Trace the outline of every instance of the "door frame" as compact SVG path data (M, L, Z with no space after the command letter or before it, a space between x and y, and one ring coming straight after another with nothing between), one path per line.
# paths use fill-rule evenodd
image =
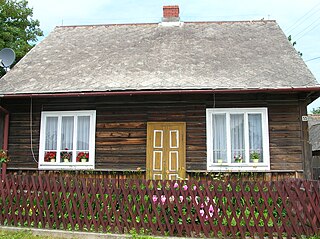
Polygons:
M186 177L186 122L147 122L147 133L146 154L146 178L152 180L152 172L153 170L151 169L152 165L153 147L152 141L153 137L153 130L155 125L157 125L163 127L178 126L182 128L181 131L181 149L178 151L181 152L181 156L179 153L179 159L183 160L179 160L178 173L178 179L176 180L184 180ZM168 160L165 160L165 164L166 162Z

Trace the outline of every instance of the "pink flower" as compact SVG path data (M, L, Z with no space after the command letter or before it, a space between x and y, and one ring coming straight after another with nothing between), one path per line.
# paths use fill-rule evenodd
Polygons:
M188 187L187 185L184 185L183 188L185 191L189 188Z
M210 217L212 217L214 213L214 209L212 205L212 203L209 207L209 213Z
M155 195L154 194L152 199L154 203L156 203L158 199L159 198Z
M161 201L163 206L166 200L166 196L165 195L161 195Z
M209 218L207 214L205 217L205 221L208 221Z
M201 204L201 208L204 208L204 204L202 202Z
M204 210L203 209L199 209L201 210L199 211L201 216L204 216Z
M174 185L175 190L177 187L178 189L178 185L179 186L177 182L175 182Z
M195 184L193 187L193 190L196 190L197 188Z
M183 196L179 196L180 203L181 202L183 201Z

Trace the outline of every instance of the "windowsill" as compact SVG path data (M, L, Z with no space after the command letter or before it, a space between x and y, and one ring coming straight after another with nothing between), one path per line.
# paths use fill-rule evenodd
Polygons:
M92 170L95 168L93 164L89 163L80 163L76 164L78 165L65 163L61 164L53 164L48 163L44 164L40 164L38 169L41 170Z
M231 165L226 163L223 163L219 164L213 164L208 166L207 169L208 171L212 171L231 172L252 171L270 171L270 166L266 164L260 163L253 163L249 164L243 163L240 165Z

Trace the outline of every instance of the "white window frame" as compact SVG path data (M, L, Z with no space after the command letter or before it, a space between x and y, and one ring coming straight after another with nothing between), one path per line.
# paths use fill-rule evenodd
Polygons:
M90 110L88 111L43 111L41 114L40 139L39 152L38 168L45 170L90 170L95 168L95 144L96 122L96 110ZM60 162L60 151L64 151L59 148L60 142L59 137L58 137L56 154L57 162L44 162L45 149L45 145L46 125L47 117L58 117L58 133L60 133L61 127L61 119L66 116L70 116L75 117L75 119L79 116L90 116L90 125L89 148L89 158L88 162ZM77 137L77 131L74 127L74 141Z
M206 120L207 128L206 126L207 136L207 170L210 171L268 171L270 170L269 138L268 119L268 112L267 108L207 108L206 111ZM261 114L262 128L263 162L255 163L249 162L245 162L237 164L232 162L230 135L230 128L227 123L227 127L227 162L223 163L213 163L213 140L212 119L214 114L225 114L230 116L231 112L233 114L237 114L237 113L246 115L244 124L248 125L248 119L247 115L251 113L255 114L256 113ZM249 147L248 143L246 143L245 150L246 155L249 155ZM245 142L250 142L249 141L249 136L245 130ZM246 125L244 129L249 128Z

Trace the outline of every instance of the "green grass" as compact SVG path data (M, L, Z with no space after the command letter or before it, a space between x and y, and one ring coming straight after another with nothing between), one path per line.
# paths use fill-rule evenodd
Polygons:
M31 231L29 230L10 231L4 230L0 230L0 239L66 239L62 237L46 236L32 235ZM153 239L158 237L147 236L145 235L138 235L134 234L136 235L130 235L135 239Z
M0 239L66 239L62 237L47 236L43 236L33 235L32 234L30 230L28 230L10 231L4 230L0 230ZM143 235L132 234L132 238L137 239L151 239L158 238L160 237L156 237ZM302 239L320 239L320 235L316 235L316 236L307 237L303 236Z
M45 236L40 236L32 235L31 231L26 230L20 231L14 231L0 230L0 239L65 239L61 237Z
M320 235L314 235L316 236L306 237L301 237L304 239L320 239Z

